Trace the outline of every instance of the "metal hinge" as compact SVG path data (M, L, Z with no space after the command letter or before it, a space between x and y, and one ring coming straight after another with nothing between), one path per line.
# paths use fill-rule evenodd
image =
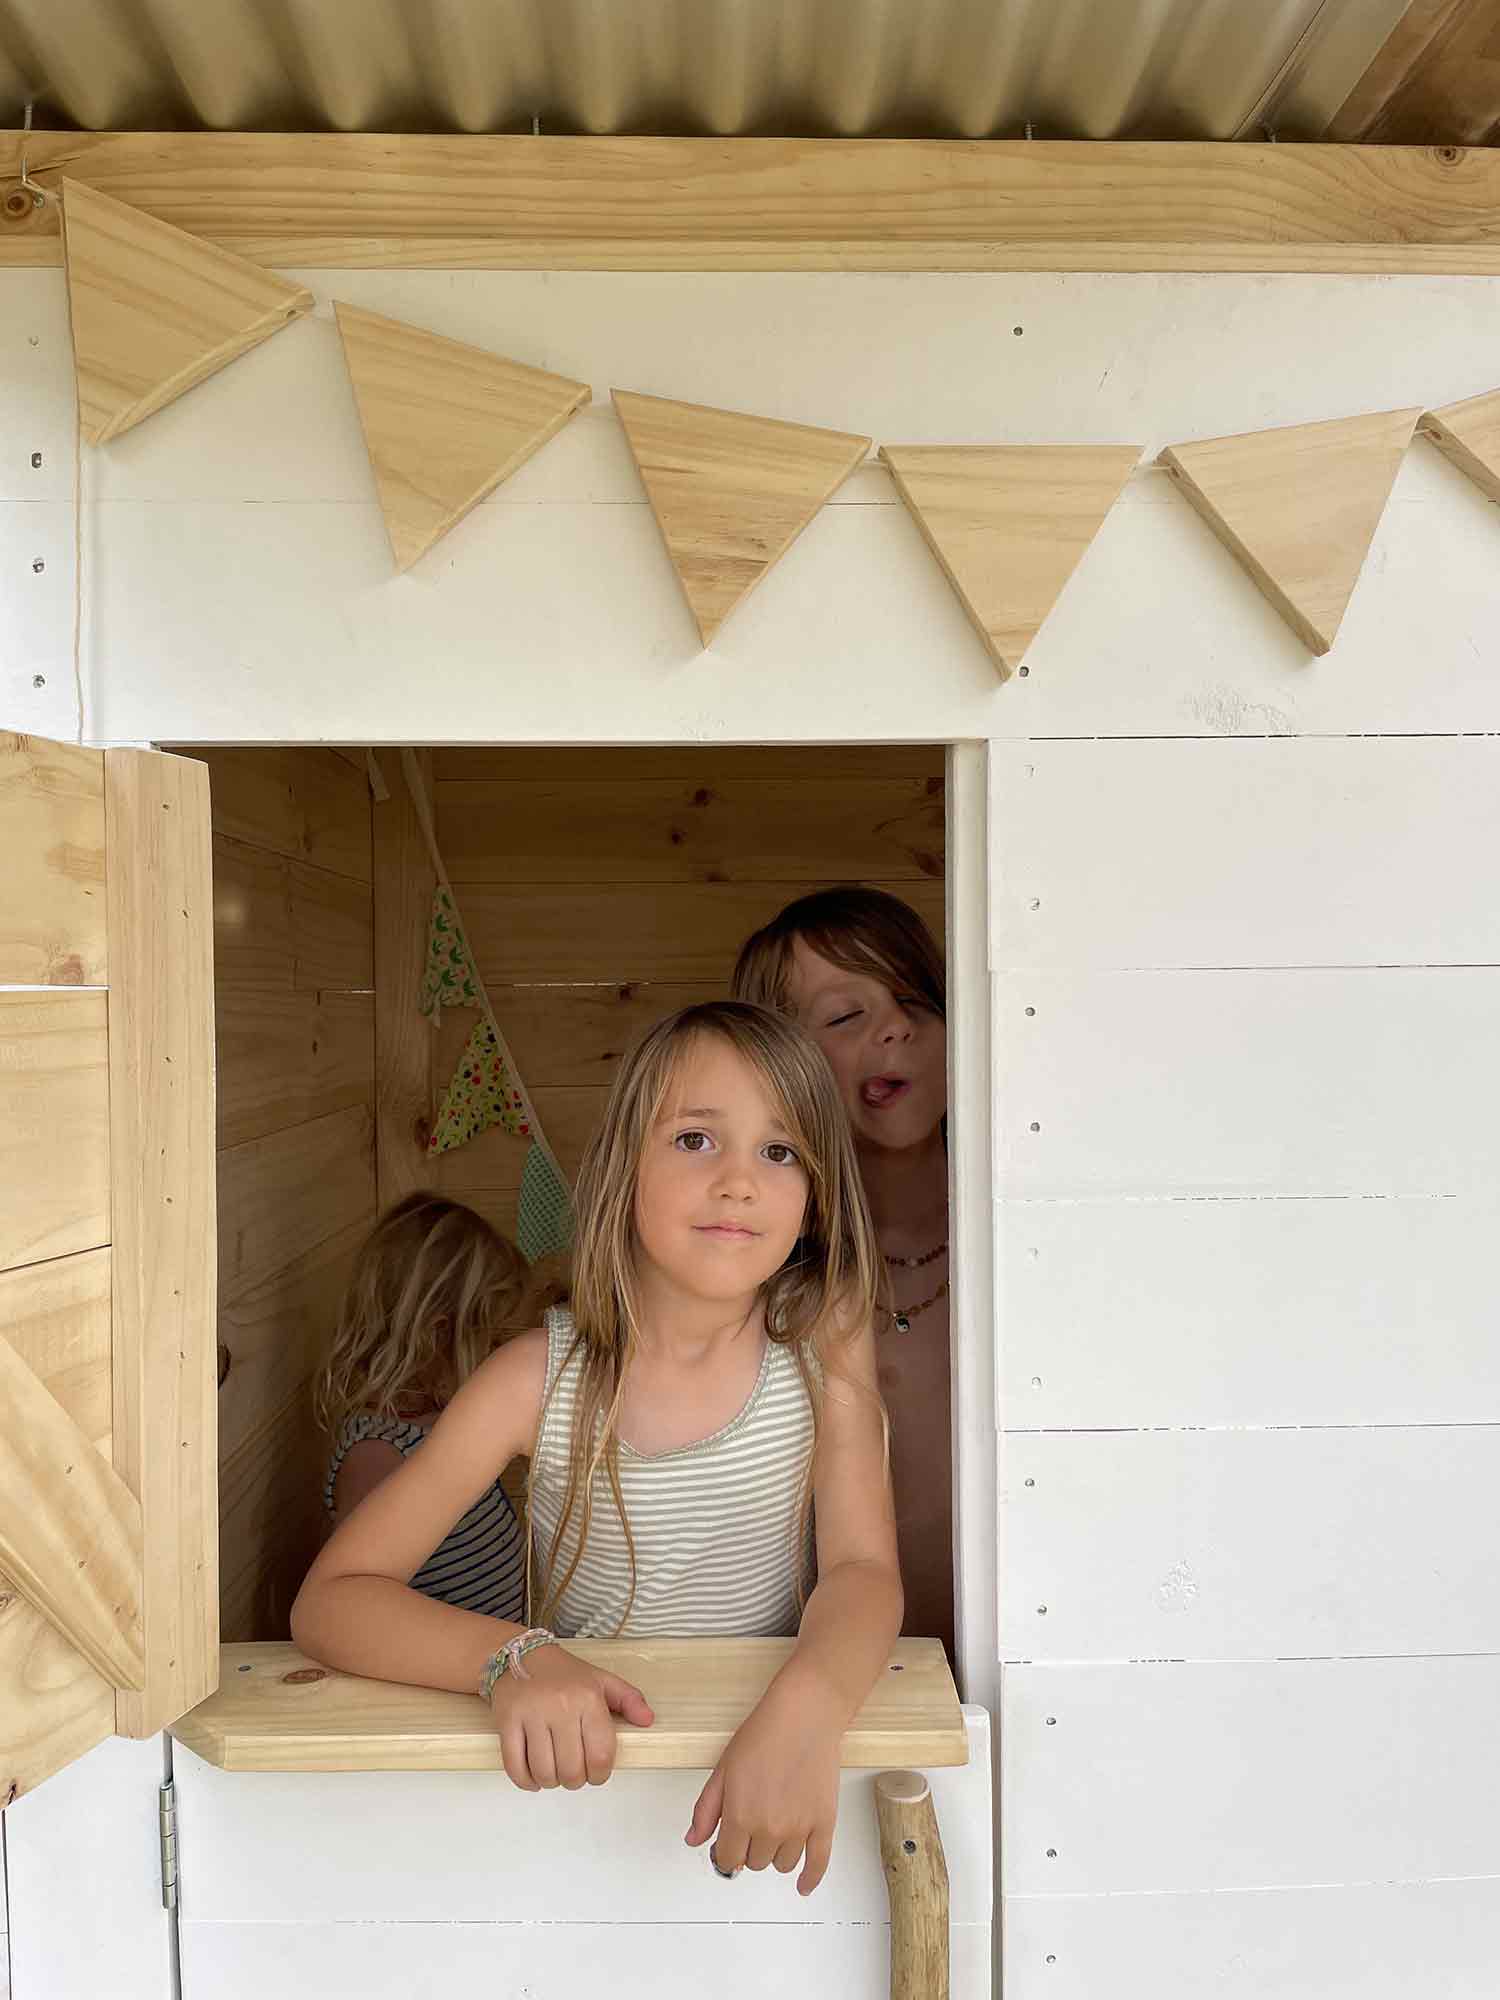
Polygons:
M178 1848L174 1783L169 1778L159 1787L159 1833L162 1905L165 1910L175 1910L178 1903Z

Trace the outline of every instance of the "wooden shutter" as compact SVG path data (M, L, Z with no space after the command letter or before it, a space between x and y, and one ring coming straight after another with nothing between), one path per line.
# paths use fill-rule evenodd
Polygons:
M218 1678L212 928L209 794L203 765L154 752L91 750L0 732L0 1803L18 1796L110 1734L153 1735L214 1689Z

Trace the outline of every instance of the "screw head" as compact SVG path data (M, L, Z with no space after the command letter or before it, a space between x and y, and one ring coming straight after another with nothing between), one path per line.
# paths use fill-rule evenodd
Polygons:
M45 571L45 560L41 558L37 558L32 561L33 572L39 574Z

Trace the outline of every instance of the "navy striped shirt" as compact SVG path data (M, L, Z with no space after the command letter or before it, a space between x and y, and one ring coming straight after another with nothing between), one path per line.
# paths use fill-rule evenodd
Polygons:
M457 1523L410 1580L411 1586L444 1603L518 1623L525 1623L525 1537L511 1502L498 1480ZM324 1506L333 1513L335 1480L346 1455L355 1444L368 1440L391 1444L404 1458L423 1443L428 1433L415 1422L360 1415L346 1417L329 1465L324 1491Z

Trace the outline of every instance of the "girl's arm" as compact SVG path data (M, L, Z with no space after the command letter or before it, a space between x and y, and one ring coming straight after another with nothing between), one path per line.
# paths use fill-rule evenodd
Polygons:
M787 1874L807 1856L798 1887L804 1896L817 1886L828 1864L837 1804L840 1738L868 1695L900 1630L903 1606L883 1414L879 1398L873 1333L866 1327L850 1340L826 1375L820 1442L813 1473L818 1579L804 1612L795 1651L732 1742L697 1802L687 1840L698 1846L719 1826L714 1858L723 1869L775 1867Z
M464 1692L474 1691L483 1666L500 1644L524 1628L438 1602L408 1588L409 1580L513 1458L533 1449L545 1384L547 1335L539 1328L516 1338L482 1363L439 1418L428 1440L376 1486L335 1532L311 1566L291 1612L292 1637L303 1650L327 1665L366 1676Z
M474 1693L486 1662L524 1627L439 1602L409 1588L409 1579L511 1460L533 1450L545 1388L548 1336L536 1329L512 1340L478 1368L434 1426L431 1437L379 1486L335 1533L311 1567L292 1610L292 1636L305 1652L331 1666L368 1677ZM505 1771L522 1790L604 1783L613 1769L616 1715L644 1728L654 1717L639 1688L591 1667L554 1644L530 1654L524 1681L507 1672L495 1683L491 1701Z

